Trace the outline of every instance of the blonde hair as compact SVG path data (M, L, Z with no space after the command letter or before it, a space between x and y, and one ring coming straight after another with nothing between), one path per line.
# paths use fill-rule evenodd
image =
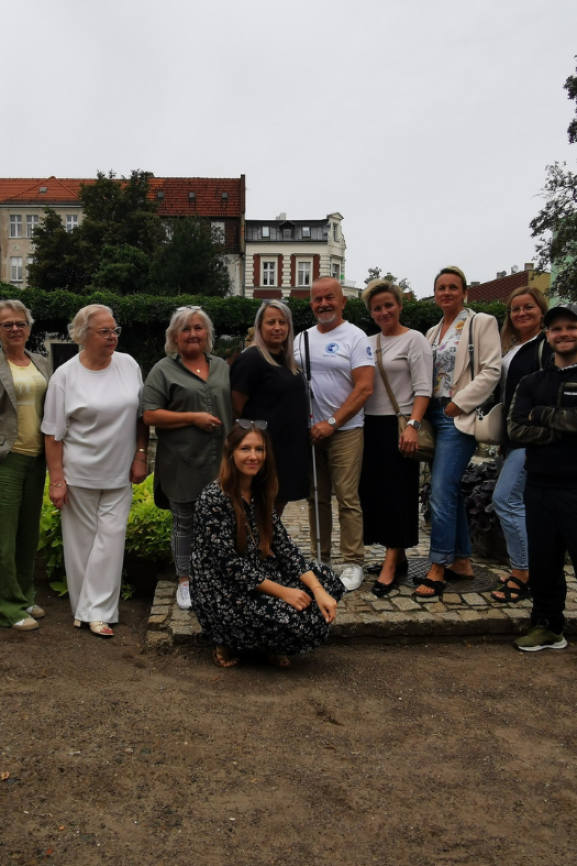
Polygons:
M254 325L254 334L251 346L257 348L268 363L275 366L280 366L277 361L273 358L262 337L262 322L265 312L272 308L282 313L288 325L288 331L287 336L281 347L284 357L286 366L293 374L297 374L299 370L294 357L293 345L294 341L294 332L290 308L285 304L278 300L273 300L262 303L257 312Z
M504 353L508 351L520 342L520 336L518 331L513 325L510 314L512 301L517 297L524 295L530 295L540 308L544 317L548 309L549 303L542 291L537 288L531 287L519 287L512 292L507 301L507 311L501 333L501 341L502 349Z
M29 328L31 328L34 322L31 312L20 300L12 299L0 300L0 312L4 309L11 309L15 312L21 313L26 319Z
M98 312L106 312L114 319L113 311L107 306L99 304L91 304L82 308L77 312L72 321L68 326L68 330L71 340L80 345L83 345L85 340L90 318Z
M212 352L214 340L214 329L213 324L209 317L201 308L189 307L184 307L176 310L173 314L166 332L165 351L167 355L178 353L178 349L176 339L177 334L194 315L198 315L207 331L206 352Z
M388 293L392 295L401 308L403 304L403 298L401 289L397 286L392 284L389 280L383 279L377 279L368 283L367 287L362 293L362 299L368 311L371 312L371 303L374 297L382 293Z

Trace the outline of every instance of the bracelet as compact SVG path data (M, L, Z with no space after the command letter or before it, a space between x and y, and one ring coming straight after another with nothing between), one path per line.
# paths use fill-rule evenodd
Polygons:
M48 485L51 487L55 487L59 488L65 486L66 484L66 482L64 481L62 482L52 482Z
M143 458L136 455L135 456L132 461L136 460L140 462L147 463L147 459L143 459Z

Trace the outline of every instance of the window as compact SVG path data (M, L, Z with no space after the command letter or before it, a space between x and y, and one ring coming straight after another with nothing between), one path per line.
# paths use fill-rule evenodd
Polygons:
M66 215L66 231L71 232L78 227L78 215Z
M310 226L303 226L302 229L302 238L309 238L311 237L311 233Z
M10 217L10 238L20 238L23 236L22 231L22 216L11 214Z
M211 221L211 227L212 239L214 243L219 245L223 245L225 241L225 223L222 221Z
M262 226L262 238L265 239L269 239L270 237L270 227L268 226Z
M331 276L335 279L339 280L340 281L341 276L340 272L341 268L339 263L332 262L331 266Z
M22 257L10 257L10 282L15 285L21 284L23 280L23 261Z
M283 239L288 239L289 241L292 237L292 230L289 228L284 228L282 231L282 235Z
M306 287L310 286L311 282L311 263L307 261L299 261L297 269L297 285L300 287Z
M275 286L275 262L270 262L263 262L262 285L265 286Z
M335 242L338 241L338 225L337 223L333 223L333 239Z
M35 229L39 223L39 215L27 215L26 218L27 229L26 236L28 238L32 238Z

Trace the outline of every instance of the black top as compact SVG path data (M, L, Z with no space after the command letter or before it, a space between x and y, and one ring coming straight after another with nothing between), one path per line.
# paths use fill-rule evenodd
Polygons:
M234 360L231 370L231 389L249 396L243 411L243 417L252 420L265 420L268 424L268 432L272 441L279 483L278 502L295 501L307 497L309 493L308 468L310 450L309 441L309 411L306 384L301 374L293 374L284 364L282 354L271 356L279 361L279 366L270 364L263 356L257 347L250 347Z
M546 369L532 374L522 379L515 393L509 417L509 436L521 446L526 447L526 469L530 483L540 486L577 487L577 365L558 369L550 359Z
M513 442L508 438L506 420L508 416L516 389L523 377L543 369L547 364L552 355L552 351L545 337L544 331L534 339L521 346L512 359L507 374L505 389L505 395L501 394L501 399L504 404L503 408L505 420L502 447L506 449L523 447L521 442Z

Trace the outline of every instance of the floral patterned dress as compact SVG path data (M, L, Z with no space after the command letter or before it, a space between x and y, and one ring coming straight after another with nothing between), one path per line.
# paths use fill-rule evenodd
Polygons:
M254 504L245 504L247 527L247 550L242 556L236 550L236 524L233 502L222 492L218 482L213 482L204 489L197 501L191 560L191 596L193 608L206 638L213 643L227 646L235 650L257 650L286 655L306 653L323 643L329 633L329 627L314 599L306 609L300 612L283 601L255 589L266 578L288 587L300 589L313 595L300 580L301 575L312 569L327 592L338 601L344 593L344 586L332 571L323 566L321 570L306 561L290 538L278 516L273 512L273 554L262 561L258 549L258 534Z

